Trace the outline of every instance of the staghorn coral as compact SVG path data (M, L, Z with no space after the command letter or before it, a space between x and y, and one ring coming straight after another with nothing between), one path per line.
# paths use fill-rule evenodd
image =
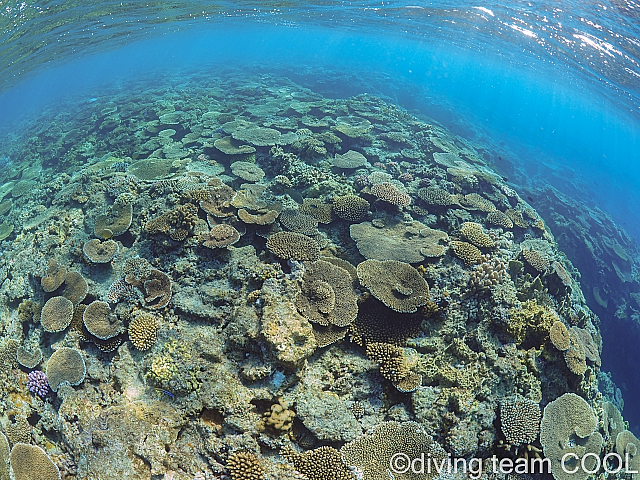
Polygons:
M573 393L566 393L545 406L540 429L540 443L542 444L545 457L551 461L551 471L556 480L585 480L590 474L582 468L592 471L596 461L592 454L599 455L601 450L603 439L600 433L596 431L596 418L591 408L584 399ZM570 456L563 466L562 462L563 458L567 454L575 454L575 458ZM576 469L575 473L567 472Z
M448 455L417 422L403 422L389 421L377 425L367 433L344 445L341 449L341 455L344 463L351 468L357 469L362 472L361 479L366 480L389 480L388 470L393 456L400 453L411 459L419 458L423 455L439 464ZM420 474L409 470L405 473L394 473L395 480L432 480L439 475L434 469Z
M90 334L101 340L107 340L118 335L123 331L123 327L122 323L116 315L112 312L108 303L99 300L95 300L84 309L83 316L83 321L84 325Z
M455 255L463 261L467 265L475 264L482 261L482 253L476 246L471 244L467 242L457 241L452 241L450 245Z
M358 168L364 166L368 164L367 158L359 152L352 150L348 150L347 152L341 155L336 153L334 158L331 163L335 167L345 169L353 169Z
M327 224L333 220L333 207L331 204L325 203L322 200L313 198L304 198L303 203L299 208L300 211L313 217L320 223Z
M399 191L396 186L388 182L382 183L371 185L371 193L379 199L398 207L404 207L411 204L411 198L410 196Z
M505 436L507 443L516 446L533 443L537 439L538 435L541 418L541 413L539 405L531 400L521 397L506 398L500 402L500 418L502 431Z
M333 201L333 210L336 215L341 218L353 222L359 222L366 218L369 212L370 205L369 202L355 195L346 195L344 196L335 197Z
M159 322L156 316L148 313L144 313L136 316L130 323L128 329L129 338L135 348L142 351L150 349L155 344L159 327Z
M131 257L126 260L122 268L122 273L124 276L127 283L134 286L141 286L143 281L150 276L152 267L150 263L145 259L140 257Z
M61 476L58 468L44 450L38 446L19 443L13 446L10 455L10 462L13 472L15 480L60 480Z
M111 262L119 252L119 244L111 239L102 241L98 239L93 239L86 242L83 246L83 252L85 256L90 262L99 264Z
M425 305L429 300L429 289L427 283L417 270L407 263L395 261L381 261L370 259L360 263L357 267L357 272L360 283L370 291L372 295L394 311L405 313L416 312L418 307Z
M62 383L67 382L73 386L79 385L84 380L86 372L85 363L81 353L75 349L66 347L62 347L54 352L47 362L46 369L46 374L51 390L57 392L59 387Z
M197 221L198 207L188 202L187 204L181 205L170 211L165 213L158 217L147 222L145 226L145 230L152 234L161 232L170 236L173 240L182 241L186 239L188 235L192 233Z
M234 175L241 178L246 181L251 182L258 182L265 176L265 172L259 167L254 163L242 161L236 161L230 165L231 170Z
M65 297L60 296L56 296L50 298L45 304L42 309L40 317L40 322L44 331L53 333L65 330L71 322L73 314L73 303Z
M383 343L368 343L366 346L366 355L374 361L379 364L380 372L383 377L391 381L396 388L401 392L406 393L415 391L421 385L422 379L421 375L411 372L407 365L402 348L394 345Z
M240 232L230 225L224 224L218 224L211 229L209 233L200 236L204 246L213 249L227 247L236 243L240 240Z
M66 267L60 264L54 259L50 259L47 264L47 268L46 275L41 278L41 285L43 290L48 293L54 291L61 286L65 278L67 271Z
M307 264L303 279L301 290L295 300L296 307L301 314L310 321L325 326L334 325L340 327L344 327L350 324L356 317L358 309L357 300L357 294L354 288L352 279L348 271L340 267L318 259L318 261Z
M88 292L88 286L86 281L80 273L73 271L67 273L64 280L65 288L62 295L69 300L76 306L85 299Z
M501 227L505 229L509 229L513 228L513 221L504 213L498 210L492 210L487 215L487 221L492 224Z
M268 238L266 246L274 255L284 259L291 259L301 261L315 261L319 259L320 255L320 251L316 242L312 239L302 234L293 232L279 232L272 235Z
M346 467L342 461L340 452L334 448L329 446L324 446L301 453L296 452L291 446L288 445L282 449L281 454L287 461L293 464L295 470L306 476L307 480L356 480L350 469Z
M131 298L135 298L135 289L132 285L128 284L124 278L121 278L114 281L110 286L108 290L106 298L109 303L117 303L122 300Z
M563 352L569 349L571 345L571 339L568 331L566 327L561 321L554 322L549 331L550 340L554 347Z
M495 242L491 238L490 236L483 232L482 226L480 224L473 222L466 222L461 225L460 231L463 238L469 242L477 247L486 248L495 246Z

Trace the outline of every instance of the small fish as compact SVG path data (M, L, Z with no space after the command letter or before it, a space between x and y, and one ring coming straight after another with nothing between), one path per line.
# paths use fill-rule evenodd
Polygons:
M285 193L287 194L295 201L299 204L303 204L303 196L298 192L292 189L285 189Z
M175 395L168 391L160 388L154 388L154 389L159 396L166 396L172 399L172 400L175 399Z

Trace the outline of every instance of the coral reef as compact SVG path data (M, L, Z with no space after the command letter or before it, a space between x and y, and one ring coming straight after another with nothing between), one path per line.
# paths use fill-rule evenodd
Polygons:
M43 468L37 477L151 479L389 479L389 459L397 452L443 460L449 457L529 459L545 454L556 480L568 479L558 469L558 458L570 451L585 459L585 466L611 452L629 453L636 465L638 443L624 417L622 392L601 368L603 344L599 314L640 318L637 248L603 212L559 197L551 188L531 197L546 210L544 214L527 204L527 188L509 186L489 166L495 149L459 137L433 121L366 94L346 99L327 98L284 77L229 68L206 74L169 72L150 87L138 79L123 80L124 89L107 88L93 102L69 102L65 114L55 112L0 145L0 154L19 160L9 169L0 169L1 254L0 259L0 422L9 437L0 450L8 462L10 442L14 478L28 478L23 462ZM573 266L558 246L572 236L582 244L567 244L594 264ZM434 472L394 474L394 478L436 478ZM8 478L8 463L0 461L0 479ZM599 271L616 280L611 285L599 279Z

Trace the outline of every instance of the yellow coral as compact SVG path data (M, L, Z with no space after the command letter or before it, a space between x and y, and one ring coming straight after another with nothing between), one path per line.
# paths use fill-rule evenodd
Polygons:
M557 314L548 308L537 304L535 300L531 300L522 304L521 308L512 308L509 312L509 322L507 328L507 332L515 338L517 344L521 344L531 334L546 337L554 322L559 320Z

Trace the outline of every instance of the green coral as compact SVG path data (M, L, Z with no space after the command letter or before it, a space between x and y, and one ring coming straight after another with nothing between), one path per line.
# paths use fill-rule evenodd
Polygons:
M198 371L194 363L192 353L185 343L172 339L164 344L162 352L152 357L150 363L148 370L145 376L153 381L158 387L174 393L182 393L199 392L201 381L198 377Z
M540 305L534 300L530 300L523 303L520 308L512 308L509 312L509 318L506 330L515 340L518 345L522 344L526 339L541 344L548 335L549 330L553 323L559 319L557 314L547 307Z

